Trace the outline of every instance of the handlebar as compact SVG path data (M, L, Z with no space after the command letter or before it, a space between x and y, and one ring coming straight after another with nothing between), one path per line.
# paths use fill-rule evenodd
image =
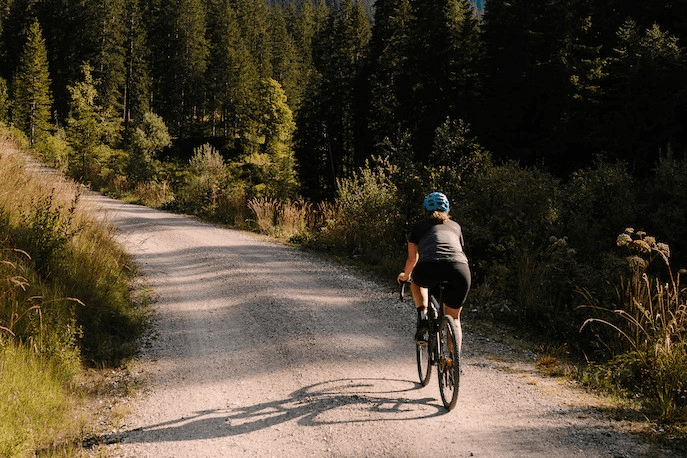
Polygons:
M409 282L400 282L399 295L399 301L403 302L404 300L405 291L406 285L408 285L411 283Z

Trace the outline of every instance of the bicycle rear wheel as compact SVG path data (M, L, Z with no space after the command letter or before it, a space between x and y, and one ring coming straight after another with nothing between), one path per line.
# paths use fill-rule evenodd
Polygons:
M429 331L425 331L424 337L422 341L416 341L416 354L417 366L420 383L422 387L426 386L429 382L431 377L431 365L429 351Z
M437 366L440 392L443 404L448 411L452 410L456 406L458 396L460 376L460 355L458 350L456 324L453 318L449 316L445 316L442 321L439 332L439 356Z

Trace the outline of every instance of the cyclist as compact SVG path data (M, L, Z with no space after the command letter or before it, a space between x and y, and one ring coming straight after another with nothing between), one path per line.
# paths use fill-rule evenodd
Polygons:
M460 314L471 284L471 276L466 255L463 250L463 238L461 226L449 218L449 200L442 192L432 192L425 197L423 204L426 216L412 226L408 239L408 255L403 272L399 274L397 279L399 283L412 280L411 288L418 315L416 340L421 340L428 327L427 313L428 307L428 289L436 287L442 282L447 282L444 294L444 313L451 316L455 319L457 331L458 350L461 350L462 334L460 322Z

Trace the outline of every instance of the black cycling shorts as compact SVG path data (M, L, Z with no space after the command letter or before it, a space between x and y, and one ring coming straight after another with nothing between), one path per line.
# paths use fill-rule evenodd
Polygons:
M460 308L466 299L471 285L471 277L469 266L464 263L449 261L419 261L413 270L412 276L413 282L422 287L431 289L437 287L440 283L444 281L448 283L444 291L444 302L448 307L455 308Z

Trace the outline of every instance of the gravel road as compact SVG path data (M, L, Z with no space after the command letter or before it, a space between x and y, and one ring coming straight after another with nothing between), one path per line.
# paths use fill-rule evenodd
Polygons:
M674 455L632 432L629 423L613 419L609 405L562 380L539 376L534 367L534 354L470 323L470 311L464 314L464 364L458 406L448 414L441 404L435 373L428 387L419 388L414 356L414 312L410 302L398 303L393 284L377 284L352 270L254 235L204 224L192 218L165 213L97 196L88 196L93 206L120 230L118 237L146 274L146 282L155 295L153 333L135 364L144 380L144 390L130 401L132 412L121 429L106 435L107 452L120 457L420 457L441 455L455 457L658 457Z

